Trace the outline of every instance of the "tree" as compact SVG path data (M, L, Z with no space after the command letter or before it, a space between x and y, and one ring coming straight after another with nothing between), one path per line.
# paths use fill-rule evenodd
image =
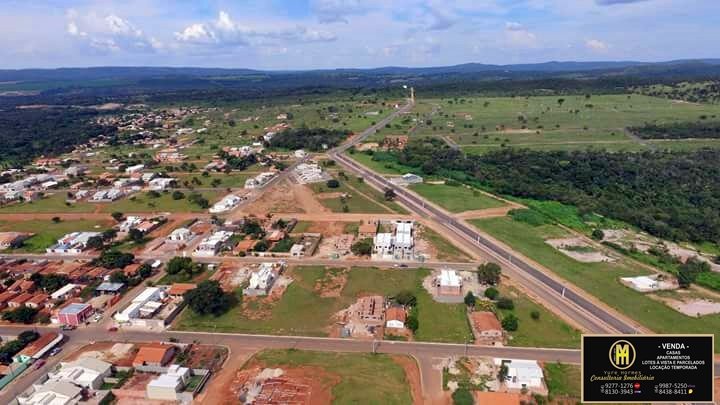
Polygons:
M497 377L499 381L504 382L507 378L509 371L508 367L504 362L499 369Z
M492 262L487 263L483 264L478 267L478 279L479 283L489 285L497 285L500 281L501 269L499 265Z
M160 197L161 196L159 192L155 190L150 190L147 194L148 197L151 198L155 199Z
M403 306L414 307L416 303L416 298L413 292L408 290L404 290L396 294L394 298L393 298L395 302Z
M126 274L122 271L119 270L112 273L111 273L110 277L110 281L114 283L118 283L127 284L128 282L128 278Z
M171 198L174 200L180 200L184 198L185 198L185 194L183 192L176 190L171 194Z
M695 282L699 274L710 271L710 265L706 262L694 258L688 260L683 264L679 266L678 278L678 282L681 288L685 288L689 287L693 283Z
M87 248L99 250L97 249L102 249L104 245L104 242L102 236L93 236L88 239L86 244Z
M476 298L472 291L468 291L465 297L464 298L464 302L466 306L470 307L474 307L476 303Z
M101 236L104 241L109 241L115 238L117 234L117 230L111 228L102 232Z
M356 242L351 246L351 250L355 255L360 256L367 256L372 253L373 245L373 238L366 238L360 240Z
M32 323L38 311L37 309L31 308L26 306L22 306L10 311L7 311L2 314L2 319L10 322L17 323L21 323L28 324Z
M459 387L452 394L453 405L473 405L475 402L472 394L467 388Z
M121 252L117 250L111 249L107 249L102 251L99 257L93 261L95 265L101 266L105 268L110 269L123 268L133 263L135 258L133 254Z
M535 310L531 311L530 315L533 320L539 320L540 318L540 312L538 310Z
M518 328L518 318L513 314L509 314L503 318L501 322L502 328L508 331L516 331Z
M387 188L389 189L385 189L384 193L384 197L386 201L391 201L395 199L396 195L395 191L393 189Z
M144 233L136 228L132 228L128 233L128 239L137 244L138 243L142 243L145 238Z
M233 303L232 296L222 290L218 282L213 280L206 280L199 283L196 288L185 293L184 298L188 305L196 314L203 315L211 315L218 316L228 311Z
M51 219L53 223L57 223L61 222L61 218L57 216L56 216Z
M595 240L599 241L604 239L604 232L600 229L594 229L592 232L591 237Z
M149 264L145 263L143 263L138 269L138 274L142 279L146 279L152 275L152 268Z
M335 179L331 179L327 181L326 184L328 188L338 188L340 185L339 181Z
M514 303L512 299L505 297L501 297L497 300L497 304L496 304L499 309L512 310L514 309Z
M413 308L408 315L405 322L405 327L414 333L418 330L419 326L419 322L417 314L417 309Z
M35 273L30 278L38 287L44 291L49 294L54 292L69 283L69 279L65 275L57 274L47 274Z
M488 299L494 300L498 297L499 293L499 292L496 288L492 287L488 287L484 292L485 297L490 298Z
M116 211L111 213L112 218L116 220L118 222L122 221L124 217L123 213Z
M200 266L192 261L192 259L188 257L180 257L176 256L171 259L168 263L166 267L166 272L171 275L183 273L189 277L191 277L195 274L200 272Z

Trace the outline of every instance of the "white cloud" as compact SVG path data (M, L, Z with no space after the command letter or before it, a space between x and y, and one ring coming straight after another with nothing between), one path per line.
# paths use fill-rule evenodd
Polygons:
M175 33L175 37L178 41L194 45L241 46L255 46L282 45L286 43L300 43L327 42L336 40L336 36L332 33L324 30L314 29L299 25L285 28L269 30L257 30L232 19L228 12L220 11L216 20L205 23L193 23L181 31Z
M371 5L367 1L355 0L312 0L310 4L311 8L318 17L319 23L349 23L347 17L353 15L357 15L365 13L371 9Z
M609 49L609 45L599 40L595 39L590 39L585 41L585 46L589 49L596 52L605 52Z
M115 14L101 16L93 12L82 14L71 8L66 13L67 24L66 31L70 36L76 38L93 49L110 52L118 52L122 50L130 51L137 50L145 52L158 50L163 48L162 42L153 37L148 37L138 28L129 21Z

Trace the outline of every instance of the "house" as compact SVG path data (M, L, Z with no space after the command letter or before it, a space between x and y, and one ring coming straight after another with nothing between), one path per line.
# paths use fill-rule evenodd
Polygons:
M98 232L74 232L64 236L54 245L46 249L46 253L65 254L79 254L87 248L88 242L91 238L102 235Z
M176 180L173 178L161 177L163 178L155 178L149 181L148 184L150 189L156 191L160 191L165 190L171 187Z
M124 308L121 312L116 313L113 318L118 322L123 323L129 323L136 319L151 317L154 313L158 311L163 304L161 302L166 296L165 290L158 287L148 287L132 300L130 304Z
M96 293L103 295L109 294L110 295L116 295L121 293L125 286L124 283L119 282L115 283L111 282L103 282L95 288Z
M304 257L305 255L305 245L303 244L293 244L290 249L290 253L292 257Z
M4 250L6 249L20 247L24 241L33 236L34 234L30 233L20 232L0 232L0 250Z
M42 293L38 293L33 295L30 299L25 302L25 306L30 308L37 309L42 309L47 301L49 297L49 295Z
M318 164L312 163L301 163L294 169L294 174L297 179L299 183L304 184L315 183L324 181L330 179L330 176L324 173L322 169Z
M217 254L220 250L224 248L232 236L234 232L226 231L219 231L214 233L200 242L196 248L193 254L199 256L213 256Z
M175 345L156 343L142 345L138 351L133 361L133 367L144 366L149 366L164 367L171 361L176 351Z
M303 149L299 149L294 152L295 159L296 158L301 159L307 156L307 151L306 153Z
M384 296L366 296L359 299L355 307L355 311L354 316L367 326L378 326L383 325Z
M186 228L181 228L174 229L167 238L168 241L179 242L186 242L192 239L194 236L193 232Z
M37 339L29 344L22 350L12 357L15 362L24 363L41 358L43 356L55 347L64 339L64 335L54 332L50 332L42 335Z
M144 220L143 219L142 217L134 216L127 216L123 222L119 225L119 231L127 233L128 232L132 229L133 229Z
M284 239L286 235L284 231L282 230L277 229L272 231L270 235L266 237L266 240L270 242L278 242Z
M401 329L405 327L405 323L407 315L404 307L395 305L387 309L385 315L385 324L386 328L392 328Z
M70 283L65 285L51 294L50 297L51 299L56 301L59 300L65 300L72 297L77 295L84 286L77 284Z
M210 213L221 213L229 211L233 209L242 201L241 197L231 194L224 197L219 201L212 206L209 210Z
M18 293L11 291L6 291L2 293L0 293L0 308L4 308L8 305L9 301L16 297Z
M79 387L69 382L59 381L48 381L43 384L33 385L30 392L24 392L16 397L18 405L73 405L79 403L82 398L82 388Z
M373 222L369 222L363 223L358 227L358 239L374 238L377 233L378 224Z
M160 151L155 154L155 161L162 163L179 163L188 157L183 154L178 152L176 148L169 148Z
M272 263L261 263L260 267L251 273L249 284L247 288L243 290L243 294L252 296L261 295L267 295L278 275Z
M470 312L471 325L473 329L476 340L487 342L492 342L501 341L503 337L503 332L501 324L494 313L489 311Z
M423 182L423 178L420 176L411 173L407 173L401 176L391 178L390 181L394 184L398 186L408 186L414 184L418 184Z
M508 371L505 383L508 388L520 390L524 388L531 390L536 389L544 389L543 376L542 368L538 365L537 361L531 360L505 359L498 359L494 359L495 364L499 366L504 364Z
M32 280L22 279L22 278L17 280L7 288L7 290L22 293L32 293L35 289L35 284Z
M136 165L130 166L125 169L125 173L128 174L137 173L142 171L143 169L144 171L145 165L143 164L138 164Z
M150 381L146 387L146 395L148 399L154 400L173 401L177 400L177 395L187 383L190 377L190 372L189 368L178 366L180 365L171 365L168 369L166 373Z
M84 388L97 390L102 386L104 378L109 377L111 373L112 364L90 357L80 357L79 359L68 363L62 362L59 370L48 374L49 379L55 381L69 382Z
M254 189L262 187L268 183L271 179L275 177L276 173L272 172L263 172L252 178L248 178L245 182L244 187L246 189Z
M64 174L67 176L80 176L86 173L88 169L87 166L79 165L73 165L64 170Z
M435 278L435 285L438 295L448 295L455 296L462 295L462 288L463 282L462 278L457 274L455 270L445 269L441 269L439 276Z
M182 297L185 293L194 289L198 286L193 283L173 283L168 291L168 295L172 297Z
M412 260L414 257L414 240L413 221L400 220L392 222L394 229L394 233L387 232L377 233L373 240L373 249L372 256L374 259L395 260Z
M82 303L70 303L58 311L57 317L59 323L67 325L77 326L85 322L93 314L93 309L91 305Z
M33 295L29 293L24 292L16 296L10 300L8 302L8 306L11 308L18 308L25 305L25 303L33 297Z
M125 194L121 189L117 188L111 188L113 189L101 190L94 193L88 201L91 202L113 202L123 197Z

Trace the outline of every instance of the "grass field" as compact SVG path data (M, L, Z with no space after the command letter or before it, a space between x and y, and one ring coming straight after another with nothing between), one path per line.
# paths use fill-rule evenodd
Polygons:
M468 261L469 256L460 249L429 227L423 225L421 236L432 244L437 249L436 259L446 261L455 261L464 262Z
M393 161L381 161L373 160L373 156L367 154L362 152L357 152L352 154L348 154L349 157L367 167L380 174L399 175L415 171L415 169Z
M363 353L338 353L290 350L265 350L255 355L253 359L261 363L266 367L278 368L307 366L320 368L329 373L340 377L340 381L332 388L333 404L412 404L412 397L404 369L387 355L381 354L376 355Z
M66 194L58 192L41 199L31 202L26 202L6 205L0 208L0 213L82 213L93 212L96 206L91 203L83 202L70 204L66 204Z
M567 348L580 348L580 332L570 326L551 312L534 302L511 286L501 285L499 289L501 295L512 299L515 306L514 310L499 310L502 316L512 313L519 319L519 326L517 331L508 333L511 337L508 342L508 346ZM530 316L532 311L538 311L541 316L536 321Z
M482 153L505 146L509 146L543 150L571 150L593 148L614 151L638 151L655 149L695 149L703 147L720 147L720 142L702 140L659 142L640 142L625 133L624 128L650 122L665 123L677 121L697 121L700 116L715 117L720 116L720 106L708 104L678 103L672 100L635 94L623 95L561 96L512 97L486 98L473 97L460 100L438 99L424 101L441 106L437 114L431 117L431 125L421 125L416 132L416 136L448 136L468 153Z
M112 225L110 221L74 220L62 221L58 223L46 220L29 220L27 221L0 221L0 231L30 232L36 235L25 241L22 247L12 251L17 252L43 253L46 248L56 243L59 238L68 233L79 231L94 231L101 232Z
M643 275L650 274L647 270L639 268L624 261L617 263L581 263L566 256L545 243L545 239L566 236L567 232L555 225L534 226L507 218L494 218L471 221L475 226L511 246L519 252L543 265L560 276L595 296L605 303L658 333L706 333L713 330L720 330L720 314L710 315L699 318L692 318L684 315L655 300L622 285L618 281L619 277ZM716 351L720 350L720 342L716 342Z
M147 193L140 193L103 206L101 212L113 212L118 211L123 213L142 212L203 212L207 210L187 200L187 196L192 192L188 191L183 191L186 197L179 200L174 200L170 193L161 193L160 197L156 198L149 197ZM221 191L204 191L199 193L209 200L211 205L221 197L225 193Z
M381 193L363 182L358 181L356 177L348 176L347 179L339 178L340 186L337 188L328 188L325 182L320 183L316 183L309 185L312 190L321 196L324 193L346 193L351 196L343 201L340 197L328 198L319 198L321 204L329 209L333 212L345 212L343 207L347 205L347 212L354 213L406 213L406 211L396 203L390 201L386 201Z
M347 282L339 297L320 297L314 290L316 282L324 278L326 272L337 270L320 267L301 267L293 270L292 275L294 280L281 299L270 308L270 316L260 320L252 320L243 316L240 306L217 318L209 316L201 317L186 309L180 316L175 328L189 330L216 330L220 332L232 332L318 336L328 336L332 315L353 303L360 295L375 294L390 296L404 290L414 291L418 302L420 326L416 334L416 339L424 341L447 342L465 342L471 335L466 319L464 306L460 304L443 304L435 302L421 286L422 279L429 274L429 270L384 270L372 268L353 268L349 273Z
M240 172L233 172L229 174L219 173L212 173L207 176L204 176L200 173L183 174L176 176L179 185L182 185L184 181L188 181L193 186L199 188L243 188L246 180L255 174ZM220 181L219 185L213 187L213 183L216 179ZM191 181L195 177L201 184L196 184Z
M503 207L505 203L489 196L478 191L462 185L454 186L443 184L432 184L424 183L410 186L410 189L431 201L452 212L460 212L490 208Z
M549 393L550 395L574 398L580 398L581 394L581 371L579 366L556 363L546 363L544 366L544 374Z

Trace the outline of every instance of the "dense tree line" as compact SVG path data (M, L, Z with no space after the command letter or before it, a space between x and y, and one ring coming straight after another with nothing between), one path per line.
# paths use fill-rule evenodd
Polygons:
M300 149L306 149L312 151L320 151L337 146L349 136L349 131L320 128L313 128L301 127L296 129L288 129L277 134L270 140L270 146L293 150Z
M98 135L110 135L115 133L115 128L98 125L91 121L98 113L92 110L69 108L34 108L32 109L13 109L0 112L0 164L5 166L25 164L40 155L56 155L70 151L76 145L82 143Z
M546 152L511 149L503 149L480 156L466 156L437 139L411 142L405 150L396 153L400 164L416 167L426 174L438 173L462 181L490 188L501 194L544 200L553 200L577 206L582 213L594 212L631 223L656 236L674 240L707 241L720 241L720 150L703 150L688 152L672 152L614 153L602 151L560 151Z
M638 136L644 139L677 139L700 138L711 138L715 139L720 138L720 122L682 122L663 124L645 124L644 126L632 127L628 129Z

